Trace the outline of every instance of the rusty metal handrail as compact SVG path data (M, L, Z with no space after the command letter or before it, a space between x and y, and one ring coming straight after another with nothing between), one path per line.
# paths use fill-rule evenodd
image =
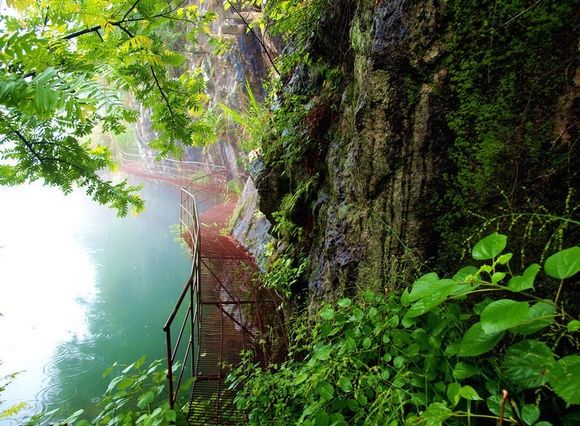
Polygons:
M199 345L199 326L198 315L200 310L199 305L201 254L200 227L195 198L190 192L182 188L180 195L180 235L184 235L184 228L191 240L192 267L191 272L177 301L163 329L166 335L167 357L167 371L169 402L171 408L173 409L177 400L178 394L186 369L187 361L191 354L191 373L193 378L195 369L196 351L196 345ZM190 332L188 341L176 384L174 378L174 369L180 345L187 327L188 319ZM171 327L183 304L188 296L189 300L186 313L180 328L175 345L172 344Z
M194 166L198 168L204 168L209 170L224 171L228 169L223 166L215 164L188 160L179 160L168 158L161 158L159 159L153 156L149 156L137 154L129 153L123 151L119 151L118 156L121 161L125 161L148 162L153 165L157 164L159 165L163 164L175 166L179 168L183 166Z

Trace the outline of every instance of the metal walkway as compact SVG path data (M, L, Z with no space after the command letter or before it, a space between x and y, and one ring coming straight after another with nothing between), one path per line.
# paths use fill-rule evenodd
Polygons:
M211 202L215 203L222 199L227 191L228 172L225 167L207 163L192 161L181 161L168 158L159 160L154 157L144 157L134 154L119 152L117 156L120 170L130 175L142 177L148 179L167 183L180 187L187 187L190 191L195 193L198 202L203 203Z
M225 383L225 379L231 368L241 361L241 351L248 350L253 360L265 367L272 362L280 362L287 353L287 342L282 311L278 307L280 300L274 292L262 288L259 284L256 264L251 255L233 237L222 234L227 219L234 209L235 202L221 202L198 216L196 200L192 188L196 188L195 179L186 187L181 188L180 213L180 234L191 250L193 269L164 327L167 347L169 400L171 406L188 407L188 420L191 425L219 425L244 423L244 414L236 410L233 401L235 394Z

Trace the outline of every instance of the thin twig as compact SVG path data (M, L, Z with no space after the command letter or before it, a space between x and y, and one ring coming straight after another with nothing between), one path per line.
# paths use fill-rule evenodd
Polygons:
M141 0L136 0L134 4L131 7L125 14L121 20L121 21L125 21L125 20L128 16L135 8Z
M513 21L530 10L541 2L543 0L537 0L536 2L513 17L503 24L502 26L506 26L510 24Z
M235 12L241 19L248 29L259 43L262 47L277 74L280 76L281 74L277 68L268 50L262 40L260 39L244 17L232 3L230 0L227 0L228 3Z

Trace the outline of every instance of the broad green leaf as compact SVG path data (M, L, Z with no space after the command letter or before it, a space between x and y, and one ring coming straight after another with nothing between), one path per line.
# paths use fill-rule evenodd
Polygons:
M325 320L330 320L333 318L334 318L335 313L333 309L331 307L327 306L320 311L320 317Z
M126 389L134 384L137 378L135 377L127 377L129 378L124 378L118 383L117 387L119 390L123 390Z
M540 301L531 306L528 318L520 325L509 330L512 332L526 336L537 332L553 323L556 315L556 306L549 301L544 302Z
M492 274L491 278L491 282L495 284L499 283L501 281L505 278L506 274L505 272L496 272Z
M555 366L555 362L553 354L549 347L543 343L536 340L526 340L515 344L510 347L502 364L502 370L508 379L522 389L528 389L538 387L546 383L552 370Z
M106 391L107 393L111 392L124 377L122 376L117 376L110 382Z
M323 400L328 401L332 399L334 395L334 388L331 384L327 382L323 382L318 386L317 391Z
M460 390L459 391L459 395L463 398L467 400L480 400L482 399L479 395L475 389L470 386L466 385L467 386L462 386Z
M511 291L517 292L532 288L533 288L535 278L537 274L540 269L539 265L534 263L527 268L521 276L514 276L509 280L508 286Z
M413 318L421 315L433 309L445 301L452 292L456 285L456 282L450 279L444 279L431 283L428 290L422 292L422 297L411 306L405 315L406 318Z
M409 295L409 301L413 302L433 292L432 285L439 281L439 277L437 273L433 272L426 274L422 276L413 283L411 291Z
M580 245L562 250L549 257L546 261L544 267L546 273L553 278L562 279L570 278L580 271Z
M472 251L472 255L474 259L479 260L485 260L492 259L496 256L503 251L507 244L507 237L504 235L496 232L489 235L481 240L473 247Z
M367 350L371 347L372 343L371 339L368 337L366 337L363 341L363 347L366 351Z
M147 407L154 401L155 397L155 395L153 391L148 391L141 395L138 399L137 406L142 409L146 408Z
M460 399L460 397L459 393L461 389L461 385L459 383L453 382L455 383L450 383L447 387L447 392L446 392L448 400L450 401L453 407L455 407L458 403Z
M348 307L352 305L352 300L348 298L343 298L338 301L338 305L343 308L344 308Z
M419 417L424 421L420 424L424 424L426 426L441 426L445 420L449 418L453 415L453 411L444 403L438 402L430 404L423 414Z
M517 326L526 321L530 313L530 309L527 302L519 302L508 299L501 299L491 303L485 308L481 314L481 328L489 335L495 334Z
M477 275L478 270L479 269L473 266L465 266L455 273L455 275L451 278L454 280L460 282L465 282L468 277Z
M576 405L580 404L580 355L570 355L560 359L556 364L555 368L550 372L549 383L555 393L559 396L569 405Z
M570 333L580 330L580 321L576 320L571 320L567 325L567 329Z
M404 308L405 307L409 306L411 302L409 296L409 292L407 288L405 288L402 293L401 296L401 304Z
M352 392L353 388L352 384L350 380L350 379L344 376L342 376L338 381L338 386L346 393Z
M309 376L309 375L307 372L303 371L294 379L293 383L294 385L298 385L305 381Z
M329 359L332 352L332 347L328 345L324 345L322 346L318 346L314 348L314 353L313 357L319 360L320 360L324 361Z
M503 336L503 332L491 334L486 333L483 329L481 323L476 323L465 333L462 340L459 345L458 351L458 355L467 357L480 355L490 350L500 341Z
M473 376L482 372L478 367L476 367L464 362L458 362L455 366L452 373L453 377L457 380L463 380Z
M525 404L521 410L521 417L525 424L530 426L534 425L539 418L540 414L540 410L538 406L533 404Z

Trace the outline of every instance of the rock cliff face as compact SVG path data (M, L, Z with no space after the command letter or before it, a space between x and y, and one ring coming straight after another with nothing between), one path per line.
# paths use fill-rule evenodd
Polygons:
M267 77L269 68L265 61L264 52L255 36L247 31L247 27L239 16L231 8L225 12L222 0L210 0L198 4L202 12L210 11L218 15L211 25L212 33L226 42L229 47L224 55L215 55L212 46L202 37L196 47L186 46L183 53L188 57L187 67L192 70L201 70L207 84L207 93L210 97L206 108L215 109L219 114L219 105L224 104L236 110L242 109L246 98L245 89L246 80L259 100L265 95L262 83ZM206 149L198 148L186 148L185 159L209 162L227 166L233 179L239 177L243 171L240 167L240 153L237 147L236 128L230 128L219 134L217 142ZM150 153L146 145L154 136L147 111L142 111L141 118L135 127L141 153ZM251 22L252 13L241 11L242 15ZM274 45L270 44L269 49L275 49Z
M348 17L348 51L337 58L336 51L326 48L335 33L314 29L311 56L342 71L344 77L337 89L329 93L315 66L297 68L284 88L286 93L305 95L309 100L301 129L292 131L310 133L309 146L315 146L317 159L313 164L312 150L281 167L282 153L267 159L254 178L261 197L261 210L269 217L282 206L283 197L299 187L306 177L315 178L315 188L304 201L305 206L293 220L305 228L305 250L310 260L309 288L313 297L357 292L357 288L407 286L411 275L425 266L444 265L444 256L460 256L458 251L444 235L452 235L457 245L478 226L483 227L481 216L491 217L501 212L533 209L541 205L563 206L568 187L549 194L534 194L534 204L528 203L530 188L557 188L559 180L564 187L577 172L561 164L565 157L578 159L578 150L569 144L561 147L554 122L558 102L563 105L578 93L574 81L576 34L570 30L578 19L571 4L533 10L519 22L507 22L525 6L498 5L494 30L485 18L493 15L495 2L374 0L333 2L319 22L327 28L337 28L345 18L336 9L353 11ZM545 80L546 67L570 63L571 71L559 66L561 75L549 81L549 88L541 94L531 86ZM541 37L527 29L528 20L553 18L550 36ZM330 110L328 124L319 118L316 124L324 135L312 137L312 117L321 104ZM571 138L577 141L578 102L566 111L565 115L573 121ZM514 147L514 136L519 131L526 133L519 141L529 147L528 153ZM485 64L490 44L493 54L505 55L498 61ZM511 190L513 195L507 204L499 209L500 199ZM509 93L517 91L527 102L516 103ZM551 160L535 161L537 155L551 156ZM534 66L525 55L537 55ZM551 178L546 175L547 167L555 173ZM549 148L547 140L557 142Z

